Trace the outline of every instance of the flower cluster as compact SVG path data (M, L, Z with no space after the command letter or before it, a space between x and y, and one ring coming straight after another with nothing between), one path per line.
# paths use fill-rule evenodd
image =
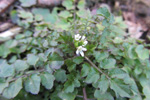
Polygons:
M76 54L78 55L82 55L80 56L84 57L84 51L86 51L88 50L84 47L86 46L88 42L85 37L86 36L81 36L78 34L76 35L75 36L75 46L77 47Z

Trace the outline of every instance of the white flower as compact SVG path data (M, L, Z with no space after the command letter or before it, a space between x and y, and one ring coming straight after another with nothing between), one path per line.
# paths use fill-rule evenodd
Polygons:
M83 58L84 56L84 52L82 51L87 51L87 49L81 46L80 45L77 49L76 54L79 55L80 54Z
M75 36L75 40L77 40L77 41L82 37L78 34L76 35Z
M82 46L86 46L88 42L89 41L84 40L86 41L84 41Z
M85 35L84 37L83 35L81 40L84 40L85 39Z

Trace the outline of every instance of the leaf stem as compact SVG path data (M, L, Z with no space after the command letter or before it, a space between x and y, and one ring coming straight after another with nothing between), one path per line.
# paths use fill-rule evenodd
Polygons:
M15 81L16 80L20 78L24 78L33 74L37 73L38 72L42 72L46 70L44 69L37 69L39 70L35 70L34 72L27 74L25 74L19 77L16 77L8 81L9 82Z
M84 58L95 68L101 73L104 74L110 81L111 78L105 73L94 64L89 58L85 56Z
M83 91L83 96L84 100L88 100L87 97L86 90L84 86Z

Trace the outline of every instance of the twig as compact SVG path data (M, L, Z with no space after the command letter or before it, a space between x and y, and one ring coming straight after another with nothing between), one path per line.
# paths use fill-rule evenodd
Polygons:
M101 73L104 74L110 81L111 78L105 73L94 64L89 58L85 56L85 59L95 68Z
M86 90L84 86L83 91L83 96L84 100L88 100L87 97Z
M22 31L22 28L17 26L16 26L14 27L13 27L10 29L6 31L0 33L0 38L4 38L4 40L0 40L0 42L3 42L7 40L12 38L14 36Z
M14 24L13 24L8 21L7 22L3 22L2 25L0 22L0 32L3 32L14 26Z
M9 82L15 81L16 80L20 78L24 78L33 74L37 73L38 72L42 72L46 70L44 69L38 69L40 70L35 70L34 72L27 74L25 74L19 77L16 77L8 81Z
M0 0L0 15L6 11L15 1L18 1L16 0Z

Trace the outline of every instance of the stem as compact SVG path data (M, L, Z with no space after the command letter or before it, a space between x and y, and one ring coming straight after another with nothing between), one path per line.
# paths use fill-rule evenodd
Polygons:
M38 72L42 72L46 70L44 69L38 69L40 70L35 70L34 72L20 76L21 77L16 77L12 79L9 81L7 82L11 82L16 80L20 78L24 78L33 74L37 73Z
M89 58L85 56L85 59L95 68L101 73L104 74L110 81L111 78L105 73L94 64Z
M86 90L84 86L83 91L83 96L84 100L88 100L87 97Z
M74 19L74 31L76 34L76 0L74 2L74 11L73 15Z

